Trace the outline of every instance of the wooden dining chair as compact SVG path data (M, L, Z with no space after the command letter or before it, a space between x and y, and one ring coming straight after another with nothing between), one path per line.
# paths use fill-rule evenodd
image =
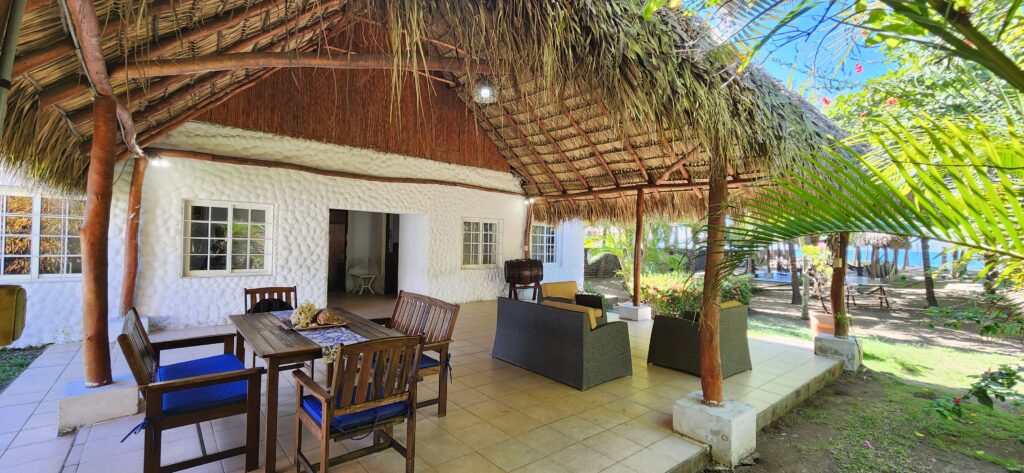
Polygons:
M151 343L135 308L130 308L126 316L122 332L117 339L140 390L145 403L145 419L138 429L145 432L143 473L164 473L178 471L244 454L246 472L259 468L259 429L262 368L245 368L244 363L233 354L235 334L213 335ZM161 437L163 431L200 422L232 416L246 414L246 445L178 462L161 467ZM161 351L222 343L224 354L161 366L160 355Z
M291 310L295 308L298 302L297 293L297 286L288 287L270 287L244 288L245 314L284 310ZM308 368L311 375L315 372L315 362L312 360L308 362L281 366L280 370L286 370L302 368ZM254 351L251 356L251 366L256 366L257 355Z
M417 334L423 337L423 354L420 359L419 374L421 378L435 374L439 374L438 396L432 399L420 401L417 407L423 407L438 404L438 417L446 416L447 396L447 390L450 373L450 353L449 348L460 306L419 294L409 293L402 293L399 299L400 304L404 296L413 302L414 312L418 313L419 321L413 324L418 327L417 331L406 332L405 328L393 327L408 334ZM436 358L425 354L430 351L435 354Z
M293 372L296 381L295 452L296 472L326 473L329 467L387 449L393 448L406 458L406 473L414 472L417 373L421 351L421 337L410 336L381 339L340 347L334 371L333 382L327 390L299 369ZM373 434L372 445L332 458L329 449L332 441L355 438L361 439ZM313 464L301 451L303 429L309 430L318 440L320 461ZM407 421L405 445L400 444L393 436L393 426Z

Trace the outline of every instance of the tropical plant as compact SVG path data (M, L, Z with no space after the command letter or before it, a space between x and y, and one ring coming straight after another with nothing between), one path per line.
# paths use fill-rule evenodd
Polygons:
M688 312L698 311L701 304L703 292L703 277L688 273L655 273L645 275L641 283L641 292L642 296L658 315L678 315ZM753 297L756 287L752 276L746 275L728 277L723 280L720 296L720 302L737 301L743 304L749 304Z

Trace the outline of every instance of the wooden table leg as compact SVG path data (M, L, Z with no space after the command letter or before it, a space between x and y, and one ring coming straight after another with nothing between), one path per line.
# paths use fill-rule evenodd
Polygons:
M278 411L279 365L278 360L274 358L266 359L267 363L267 414L265 436L266 445L265 448L264 471L268 473L276 472L276 454Z

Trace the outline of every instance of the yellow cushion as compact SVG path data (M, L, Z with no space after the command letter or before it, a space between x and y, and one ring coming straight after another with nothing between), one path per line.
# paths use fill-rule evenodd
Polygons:
M580 313L587 314L590 322L590 327L592 330L596 328L598 324L598 320L601 315L601 310L580 305L554 301L550 301L546 300L540 304L547 306Z
M26 290L20 286L14 285L5 285L0 287L0 346L5 346L11 344L21 336L24 327L26 303Z
M544 283L541 286L543 296L546 298L551 297L571 300L575 300L575 296L578 291L577 285L575 281L566 281L562 282Z

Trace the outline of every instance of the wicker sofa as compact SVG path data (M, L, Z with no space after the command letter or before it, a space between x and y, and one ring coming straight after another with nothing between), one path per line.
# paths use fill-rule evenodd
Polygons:
M505 298L498 298L496 334L491 356L581 390L618 378L632 375L632 366L628 330L625 322L618 321L601 324L591 330L588 314L533 303Z

